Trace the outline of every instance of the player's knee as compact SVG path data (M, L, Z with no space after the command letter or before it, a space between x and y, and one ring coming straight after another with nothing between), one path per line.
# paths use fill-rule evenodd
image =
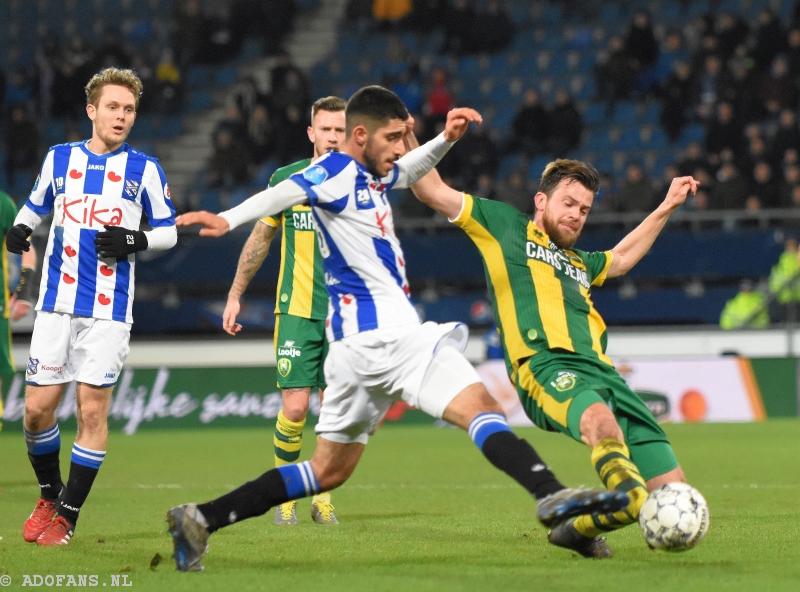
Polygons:
M462 391L448 404L443 414L443 419L464 429L468 429L469 424L477 415L490 412L504 414L502 407L488 392L482 382L478 382L469 386Z
M287 420L294 422L300 422L306 417L309 405L310 389L283 389L282 413Z
M92 406L82 406L78 418L78 428L80 432L91 434L95 434L107 429L107 414L104 408Z
M589 446L593 447L606 438L614 438L624 442L624 436L620 427L616 419L610 409L604 403L594 403L588 407L581 416L580 423L580 431L582 440Z
M41 431L50 427L54 418L55 409L50 409L44 402L34 398L26 398L24 412L24 421L26 428L32 431Z

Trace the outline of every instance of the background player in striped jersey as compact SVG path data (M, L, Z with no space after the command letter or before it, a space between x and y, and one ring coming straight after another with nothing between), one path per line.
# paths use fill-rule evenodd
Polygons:
M28 236L52 209L54 213L46 251L26 376L24 430L30 459L40 487L41 497L23 530L24 540L45 546L66 545L72 536L81 509L104 458L108 434L107 417L111 393L129 349L134 283L135 252L143 250L164 250L176 245L177 236L166 178L157 161L124 143L134 123L143 84L132 70L108 68L93 76L86 86L87 114L93 124L92 139L50 147L33 190L5 238L9 251L19 253L29 248ZM55 414L66 384L74 379L78 383L76 392L78 432L72 452L68 482L63 485L59 464L60 436ZM139 230L143 211L152 230Z
M32 246L27 252L23 252L21 259L19 283L12 297L9 292L9 265L7 249L3 240L2 253L0 257L0 289L2 293L2 309L0 313L0 387L2 387L2 380L11 376L15 373L15 366L12 354L12 348L11 329L9 320L18 320L28 313L32 305L32 284L37 262L36 250ZM17 210L13 200L7 193L0 191L0 233L4 237L13 225ZM3 414L3 402L0 396L0 420ZM0 421L0 430L3 423Z
M277 417L274 439L275 467L295 463L299 458L310 395L313 388L320 388L320 397L325 386L323 366L328 347L325 331L325 321L328 310L328 295L325 287L323 266L315 235L311 206L301 204L286 210L277 217L267 217L257 222L243 248L223 316L223 329L231 335L237 334L242 328L235 320L240 310L240 298L266 257L271 242L279 225L282 230L281 264L275 308L276 322L274 337L278 367L278 385L282 391L282 408ZM302 160L279 169L272 175L269 186L274 186L307 167L330 150L338 151L345 137L345 100L332 96L319 99L312 106L308 136L313 145L313 158ZM320 524L338 524L328 492L316 494L312 500L311 512L313 520ZM296 499L277 507L275 517L275 524L296 524Z
M350 98L346 111L346 137L341 152L328 152L310 167L219 216L204 211L185 214L178 219L179 225L204 224L203 235L220 236L246 221L278 213L298 203L311 202L330 301L326 329L331 348L324 366L327 388L316 429L320 437L311 460L294 465L281 466L227 494L202 505L187 504L173 508L167 513L177 570L199 571L209 535L218 529L268 511L273 506L340 486L353 472L369 438L393 402L400 399L434 417L443 418L467 431L478 448L495 467L507 473L538 500L537 514L542 524L552 526L572 516L589 511L614 511L628 504L628 496L621 492L565 489L531 446L511 431L497 402L487 392L475 370L463 355L468 330L459 323L422 323L410 298L403 253L394 230L387 191L408 186L426 174L464 133L469 122L480 120L480 114L468 108L449 112L444 132L421 148L405 153L408 112L400 99L389 90L372 85L361 89Z
M691 177L674 178L663 203L610 251L589 253L572 248L581 232L600 182L595 168L575 160L556 160L545 167L535 199L536 213L533 221L512 206L463 194L445 185L435 170L412 187L420 200L444 215L467 233L481 252L508 371L528 416L541 428L564 433L590 446L592 463L606 487L627 492L631 501L626 509L610 515L585 515L552 529L549 541L591 557L611 557L611 552L601 534L635 522L649 491L663 484L686 480L665 434L639 397L626 385L605 353L607 328L590 299L590 286L599 286L608 278L626 274L648 251L673 211L685 201L688 192L695 193L698 183ZM408 136L410 149L417 145L412 135Z

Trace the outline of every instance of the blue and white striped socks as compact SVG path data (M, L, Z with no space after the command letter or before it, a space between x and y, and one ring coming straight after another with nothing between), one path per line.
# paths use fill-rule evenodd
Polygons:
M57 423L49 429L39 432L32 432L23 428L27 447L29 454L36 455L41 455L60 450L60 431Z
M508 425L506 419L502 414L493 412L486 412L478 415L471 421L468 430L469 435L478 448L482 450L486 439L493 434L500 432L510 432L512 431Z
M40 432L33 432L24 428L24 433L29 459L36 475L40 490L40 498L53 502L57 499L63 487L60 470L59 455L61 443L59 428L57 422L54 426Z
M99 469L106 455L106 451L97 451L82 447L75 443L72 450L71 460L73 463L97 470Z
M277 468L283 479L289 499L288 501L318 494L321 490L319 484L309 461L296 464L282 466Z
M64 493L59 500L58 513L74 526L81 508L87 498L100 467L105 457L106 451L99 451L86 448L74 443L72 452L69 478Z

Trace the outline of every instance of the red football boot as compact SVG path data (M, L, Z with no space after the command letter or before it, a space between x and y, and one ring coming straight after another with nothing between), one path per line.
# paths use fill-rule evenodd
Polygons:
M36 542L39 537L50 525L56 513L56 502L52 501L48 501L40 498L34 510L30 516L26 521L23 528L23 537L26 542Z
M68 544L70 539L74 533L74 526L68 522L63 516L57 516L44 532L40 536L37 540L38 545L43 546L64 546Z

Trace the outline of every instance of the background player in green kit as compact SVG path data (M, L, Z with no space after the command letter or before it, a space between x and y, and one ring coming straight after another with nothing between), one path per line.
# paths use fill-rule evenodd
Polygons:
M223 317L223 329L233 336L242 329L235 319L240 310L240 299L248 284L266 257L271 241L280 225L283 232L280 273L278 283L274 340L277 360L278 385L282 390L282 409L278 414L274 438L275 466L291 464L298 460L302 444L302 431L305 424L311 390L325 388L323 367L328 345L325 336L325 321L328 309L328 296L325 285L321 257L317 245L311 208L306 205L299 205L283 212L280 219L269 217L257 222L242 251ZM312 105L308 136L314 147L314 157L297 162L277 170L269 181L271 187L299 171L330 150L338 150L345 137L345 101L337 97L324 97ZM338 524L327 492L313 497L311 511L313 520L320 524ZM275 524L296 524L296 500L278 506L275 516Z
M412 187L420 200L444 215L468 234L481 253L498 328L503 342L506 366L528 416L542 429L561 432L591 447L591 462L607 488L625 491L631 500L627 508L610 515L585 515L554 528L549 535L550 542L576 551L587 557L611 557L611 552L601 534L635 522L648 492L663 484L686 480L667 438L639 397L625 384L606 354L606 327L590 298L590 286L600 286L606 278L624 275L647 253L672 212L684 202L689 191L694 193L698 184L691 176L674 179L662 204L610 251L589 253L572 248L581 232L600 183L596 169L575 160L555 160L545 168L535 200L536 212L533 222L512 206L463 194L446 186L435 170Z
M24 316L30 311L33 301L33 282L37 260L37 256L33 247L22 254L20 277L15 294L11 296L9 290L9 269L8 254L5 241L5 235L13 225L17 213L17 209L11 196L0 190L0 231L2 238L2 252L0 256L0 280L2 292L2 297L0 315L0 420L3 416L3 406L2 383L15 373L15 368L12 351L10 320L16 320Z

